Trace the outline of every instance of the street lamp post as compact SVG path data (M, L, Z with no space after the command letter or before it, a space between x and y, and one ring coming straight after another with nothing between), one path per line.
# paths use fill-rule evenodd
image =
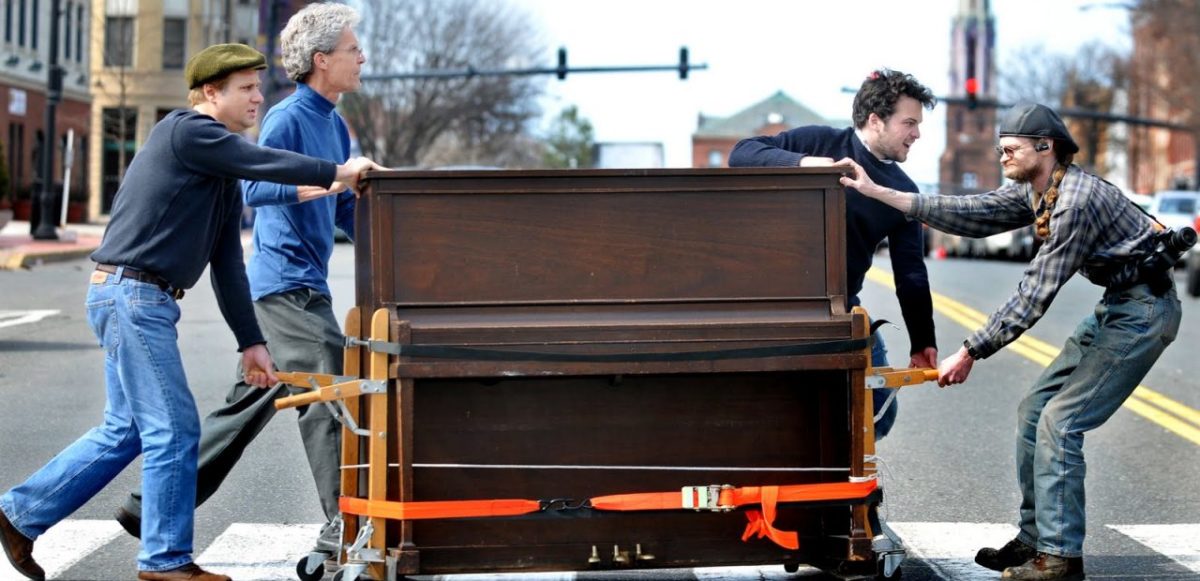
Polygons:
M56 107L61 99L63 74L58 62L59 29L61 0L51 0L51 7L47 94L47 102L45 116L45 136L41 160L42 190L40 194L40 208L39 219L32 233L33 239L48 240L58 240L54 210L53 171L54 154L57 139L55 126L56 116Z

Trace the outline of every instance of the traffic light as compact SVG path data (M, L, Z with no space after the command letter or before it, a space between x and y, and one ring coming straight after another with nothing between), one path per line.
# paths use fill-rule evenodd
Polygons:
M560 47L557 52L557 65L555 73L558 80L564 80L567 74L567 53L565 47Z
M688 49L686 46L680 48L679 55L679 78L682 80L687 80L689 69L689 58Z
M978 83L976 78L972 77L966 79L965 84L965 90L968 110L975 110L977 106L977 101Z

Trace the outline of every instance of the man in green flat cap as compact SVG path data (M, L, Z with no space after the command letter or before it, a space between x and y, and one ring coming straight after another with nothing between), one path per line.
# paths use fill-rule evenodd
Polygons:
M362 173L379 167L361 156L343 164L252 144L236 133L254 125L262 99L258 69L265 68L265 57L249 46L229 44L210 47L193 56L185 70L191 108L173 111L157 124L131 164L118 191L111 220L100 247L90 257L98 264L91 276L86 304L89 324L105 352L106 404L103 424L89 431L24 482L0 497L0 545L16 570L32 580L44 579L45 574L32 557L33 542L50 527L73 514L140 454L143 458L143 513L137 579L160 581L229 581L229 577L204 571L191 561L200 420L186 379L177 343L180 301L208 266L223 316L237 340L247 383L263 388L277 383L273 363L253 310L243 259L240 232L242 200L239 178L332 189L355 188Z

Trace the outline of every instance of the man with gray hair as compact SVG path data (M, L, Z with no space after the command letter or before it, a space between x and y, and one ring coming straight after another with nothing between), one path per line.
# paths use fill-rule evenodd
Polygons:
M353 234L355 195L336 183L332 188L300 187L261 181L242 181L245 203L256 209L252 254L247 269L254 310L271 347L277 369L335 374L342 373L342 332L333 311L327 279L335 226ZM295 92L270 108L262 122L259 144L341 163L349 158L350 140L347 125L334 108L342 94L359 89L361 67L366 60L352 28L359 20L356 10L340 3L313 3L296 13L281 32L282 61L289 78L297 83ZM251 442L275 415L274 400L290 394L283 384L262 390L238 381L227 397L227 405L209 415L203 423L198 477L197 505L215 492ZM315 552L334 554L339 542L336 521L339 491L340 427L324 405L299 407L298 424L321 504L328 521ZM116 518L131 535L140 530L141 500L136 492L117 511Z

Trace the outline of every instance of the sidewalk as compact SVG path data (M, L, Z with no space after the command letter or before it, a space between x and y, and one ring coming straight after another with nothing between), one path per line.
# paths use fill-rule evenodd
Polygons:
M59 240L34 240L30 234L30 223L23 221L12 221L0 231L0 270L10 270L33 267L43 263L76 259L86 257L99 246L106 224L70 224L65 228L59 230Z

